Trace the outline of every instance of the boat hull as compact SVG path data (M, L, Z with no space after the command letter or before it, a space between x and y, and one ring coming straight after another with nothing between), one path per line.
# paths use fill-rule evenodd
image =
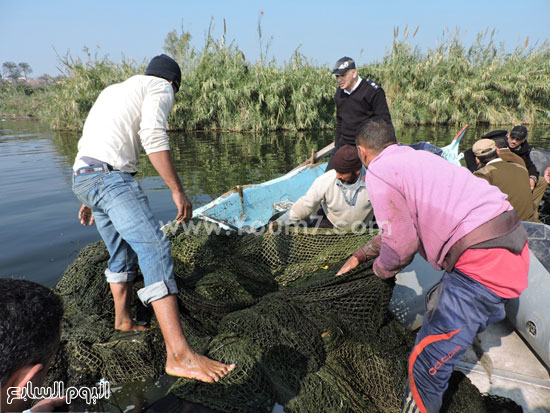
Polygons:
M327 163L320 164L306 165L298 168L278 178L260 184L235 187L220 197L206 205L193 211L193 216L199 218L219 224L225 229L242 230L259 228L265 225L277 211L276 204L291 204L298 200L309 188L314 180L323 174Z

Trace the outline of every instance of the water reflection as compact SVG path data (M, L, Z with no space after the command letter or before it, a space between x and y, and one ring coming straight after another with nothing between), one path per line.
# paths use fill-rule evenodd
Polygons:
M236 185L259 183L281 175L309 157L312 149L320 149L334 140L333 130L300 132L281 132L261 134L221 132L186 132L170 133L170 143L176 167L188 195L198 197L205 195L209 198L216 197ZM399 141L407 144L426 140L441 147L449 144L460 128L447 126L419 127L408 126L396 129ZM79 134L72 132L54 132L53 139L61 155L65 156L68 164L72 164L77 152L77 145ZM461 150L465 150L484 134L498 128L485 125L468 128L460 146ZM535 147L550 148L550 138L545 127L532 127L530 131L530 144ZM138 179L159 176L143 153L139 163ZM149 189L160 189L165 187L160 179L157 185L151 184ZM502 128L511 130L511 124Z
M310 156L312 147L319 149L331 142L334 134L330 131L317 132L253 134L239 133L170 133L170 144L176 168L188 195L193 197L206 195L210 198L225 192L229 188L238 184L256 183L271 179L289 170ZM60 132L55 134L54 141L59 151L71 164L76 154L79 135L72 133ZM138 164L139 171L137 179L159 176L143 153ZM150 189L165 188L161 180L158 186L151 185Z

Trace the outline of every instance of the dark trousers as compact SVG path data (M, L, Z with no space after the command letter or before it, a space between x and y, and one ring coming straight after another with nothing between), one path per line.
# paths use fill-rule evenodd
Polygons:
M487 326L505 318L505 306L507 299L500 297L478 282L454 269L451 273L445 272L440 283L430 290L426 298L426 311L422 326L416 338L415 345L409 359L408 373L409 373L407 394L403 404L403 412L420 412L434 413L439 412L442 402L442 397L454 368L478 333L484 331Z

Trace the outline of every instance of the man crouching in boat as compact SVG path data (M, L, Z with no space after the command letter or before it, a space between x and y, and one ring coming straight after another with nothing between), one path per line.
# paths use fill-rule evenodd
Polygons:
M316 179L305 195L296 201L288 213L278 219L277 224L289 224L301 222L313 215L313 226L324 228L335 228L339 230L357 230L370 223L373 217L372 207L364 180L364 171L356 147L345 145L337 150L332 160L333 169L327 172Z
M443 395L454 367L479 332L505 317L505 303L511 298L518 297L526 287L529 263L527 234L505 195L497 188L474 176L465 168L458 167L430 153L396 145L396 138L392 127L382 119L372 118L361 125L356 138L360 159L367 169L366 182L381 233L370 242L355 252L337 274L342 274L357 266L360 262L375 258L373 265L374 274L383 279L393 277L412 261L416 251L436 269L445 269L442 279L427 295L426 313L409 360L407 388L402 412L439 412Z
M181 72L178 64L165 54L152 59L144 75L136 75L121 83L109 86L99 96L86 119L74 166L73 191L83 204L78 216L83 225L91 225L95 220L97 228L109 251L110 257L105 274L114 298L115 314L115 329L126 331L145 329L133 321L130 313L133 282L136 276L138 259L146 286L138 291L139 299L146 305L151 304L164 337L167 353L166 372L171 375L192 378L208 382L217 381L233 369L235 365L227 365L210 359L194 352L187 342L182 332L176 294L178 290L174 277L170 243L163 234L154 218L146 196L133 176L137 171L136 165L143 147L151 162L172 192L172 198L178 210L177 221L188 221L192 216L192 206L186 195L173 165L166 128L168 114L172 107L181 81Z

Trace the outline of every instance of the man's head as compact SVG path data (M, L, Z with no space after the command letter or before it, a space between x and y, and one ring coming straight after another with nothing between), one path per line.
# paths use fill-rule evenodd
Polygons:
M175 93L178 91L181 83L181 71L179 66L177 62L170 57L164 54L156 56L152 59L147 67L145 74L162 78L168 81L173 85Z
M478 162L482 164L485 164L491 160L498 158L498 152L497 147L494 140L490 139L481 139L476 141L472 147L472 150Z
M2 348L0 352L0 381L2 386L0 396L2 397L0 411L11 411L26 408L24 400L15 400L13 404L7 406L6 393L9 387L22 387L32 380L35 387L42 385L48 368L53 359L59 344L61 320L63 312L62 301L51 290L36 283L24 280L0 278L0 344Z
M348 91L351 91L355 85L357 81L357 75L356 66L354 60L348 57L343 57L337 61L332 72L333 75L335 75L339 87Z
M365 167L381 152L387 147L397 143L397 141L393 125L380 117L376 116L366 120L359 125L356 136L356 143L361 161Z
M527 128L524 126L515 126L509 134L508 137L508 144L511 149L514 149L520 146L525 142L527 138L528 132Z
M332 160L332 165L336 172L336 177L344 184L352 184L356 182L360 174L362 165L358 156L358 152L356 148L350 145L344 145L337 150Z

